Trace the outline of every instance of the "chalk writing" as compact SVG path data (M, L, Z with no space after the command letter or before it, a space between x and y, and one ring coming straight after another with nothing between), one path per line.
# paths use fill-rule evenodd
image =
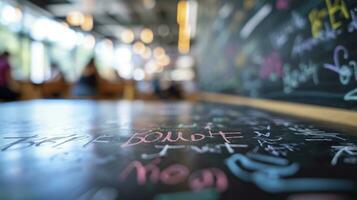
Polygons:
M318 73L318 66L311 62L306 63L308 64L301 63L299 64L297 69L292 68L290 64L285 64L284 67L283 83L284 85L284 93L290 93L301 85L305 83L311 79L316 86L319 82Z
M294 57L298 56L303 57L305 52L309 52L317 46L335 39L340 35L342 34L342 31L339 29L336 30L332 29L328 23L324 23L324 30L322 30L316 38L312 37L309 37L305 38L301 35L299 34L295 37L291 53L292 57Z
M276 80L282 76L282 72L283 66L282 61L279 55L275 52L273 52L265 58L261 67L260 72L260 78L263 80L269 78L271 81L275 81Z
M322 10L314 9L312 10L311 10L308 16L311 26L311 27L312 36L315 38L319 36L320 32L323 27L323 18L328 14L326 9L320 9Z
M338 74L340 82L342 85L346 85L350 83L354 76L354 81L357 81L357 62L353 60L349 60L348 64L342 64L340 61L339 57L341 54L343 59L348 61L349 55L348 51L344 46L340 45L334 49L333 59L334 63L335 64L324 64L324 68L328 69L329 70ZM355 94L356 88L349 92L344 96L345 101L352 100L357 100L357 94Z
M355 89L354 89L346 93L344 97L344 100L349 101L357 101L357 88Z
M150 172L149 182L156 184L159 182L169 185L176 185L181 183L188 180L188 184L193 191L199 191L208 188L214 187L220 192L227 190L228 186L228 182L227 178L225 174L222 170L215 168L208 168L199 170L194 172L190 175L189 169L185 166L181 164L173 164L161 170L158 165L160 163L160 159L156 159L145 165L144 165L139 161L133 161L120 173L119 178L121 182L127 180L132 171L135 171L137 175L137 183L140 185L144 185L148 182L147 177Z
M229 154L235 153L235 148L246 148L249 146L246 144L237 144L225 143L223 144L204 144L206 145L200 147L195 145L155 145L154 147L157 149L161 149L158 153L148 154L145 153L140 156L144 159L150 159L167 156L169 152L169 150L177 150L181 149L185 150L189 150L193 152L201 154L206 153L215 153L219 154L223 153L222 149L225 149Z
M123 148L140 144L146 144L158 142L164 143L165 142L173 143L180 142L197 142L203 140L207 137L213 138L214 137L218 136L222 139L227 143L231 143L231 139L236 139L243 138L243 137L239 131L235 132L228 132L218 131L218 133L213 133L209 127L208 132L209 130L209 136L204 135L206 134L200 133L196 133L188 134L184 137L184 133L179 131L175 133L170 131L166 132L166 133L158 131L152 131L141 133L134 133L125 143L120 146L123 147Z
M330 23L331 23L333 29L335 29L339 28L342 24L342 22L337 18L348 19L349 19L349 13L346 5L344 1L345 0L325 0L328 11ZM339 15L338 16L338 17L335 16Z
M352 33L353 32L357 30L357 18L356 14L357 10L355 7L354 9L350 11L351 19L351 21L348 26L348 32Z
M225 162L230 171L237 177L244 181L252 182L265 191L273 193L279 192L298 191L313 191L317 190L326 191L333 189L348 190L352 190L356 187L353 181L345 180L321 178L286 178L293 175L298 172L300 166L296 163L291 163L285 159L259 154L249 154L245 155L241 154L232 154Z
M258 142L260 147L267 152L273 155L278 156L287 156L287 152L292 152L298 149L297 147L298 145L294 143L283 143L279 142L283 140L283 138L281 137L272 136L271 132L271 128L269 124L265 130L255 131L254 132L257 136L253 138L256 138Z
M17 137L4 137L4 139L9 140L7 139L15 140L15 141L8 144L1 148L1 151L11 150L22 149L28 148L33 146L35 147L39 147L49 145L51 145L53 148L58 147L67 143L70 142L87 139L90 137L86 135L82 135L72 134L71 135L59 136L44 137L40 137L36 135L32 136Z
M294 134L299 135L303 135L309 137L304 139L304 140L309 141L331 141L334 139L343 141L347 140L339 135L341 134L339 133L328 132L314 128L304 128L300 127L297 125L293 126L295 127L288 127L289 130L294 131Z
M347 155L348 157L344 159L344 162L353 164L357 164L357 146L352 144L351 145L341 146L332 146L333 149L337 151L333 157L333 158L331 161L331 165L337 165L340 158L341 157L345 155L345 156ZM352 156L354 157L349 157Z
M288 40L290 35L299 30L302 30L306 25L306 20L299 14L295 12L292 12L292 16L290 20L279 29L271 35L271 43L277 48L279 48L283 46L287 43Z
M339 76L341 84L345 85L349 83L351 80L351 78L355 72L355 79L357 82L357 66L356 62L352 60L352 61L349 62L349 66L343 65L341 65L339 58L340 53L342 53L343 59L347 60L349 57L348 50L343 46L340 45L335 48L333 57L334 63L335 64L325 64L324 66L325 68L330 70L339 74Z
M328 16L329 17L329 21L331 26L333 30L340 28L342 24L342 20L346 20L350 18L347 6L343 0L334 0L332 3L332 0L325 0L326 6L326 8L318 9L312 9L309 14L309 19L311 26L312 36L315 38L319 37L321 30L323 27L324 18Z

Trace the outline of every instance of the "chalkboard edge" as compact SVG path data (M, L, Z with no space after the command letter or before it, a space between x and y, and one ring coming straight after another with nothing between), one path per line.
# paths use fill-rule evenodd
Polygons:
M334 108L322 106L310 105L300 103L296 103L286 102L274 100L256 99L245 97L233 95L213 93L207 92L199 92L198 99L202 101L235 105L240 105L249 106L273 112L298 117L300 118L318 121L326 123L333 123L339 126L346 126L352 128L357 128L357 112L338 108ZM357 135L357 132L352 134Z

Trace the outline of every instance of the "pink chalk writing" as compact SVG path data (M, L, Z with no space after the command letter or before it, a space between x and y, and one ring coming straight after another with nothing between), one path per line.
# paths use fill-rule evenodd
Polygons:
M132 172L136 172L136 180L138 185L145 185L148 181L151 183L156 184L160 182L167 185L176 185L182 183L187 182L190 188L195 191L199 191L210 187L216 188L220 192L227 190L228 186L228 182L227 177L223 171L219 169L215 168L207 168L200 170L196 171L191 174L188 168L181 164L173 164L161 170L158 165L160 163L160 159L153 159L149 164L144 165L139 161L136 160L132 162L120 173L119 178L120 182L126 181ZM150 175L148 179L149 173Z
M167 168L163 170L160 176L160 178L161 182L166 184L169 185L174 185L183 182L187 176L188 176L189 172L188 168L180 164L175 164L171 165Z
M189 179L190 188L196 191L202 190L202 189L210 187L214 187L218 190L217 191L221 192L225 191L228 187L227 177L226 176L222 170L214 168L210 168L208 169L204 169L196 172L191 175Z
M239 131L231 132L227 132L219 131L216 133L212 132L210 128L206 128L208 129L208 136L205 135L201 133L186 133L184 137L184 133L183 133L179 131L175 133L170 131L166 133L157 131L153 131L142 133L135 133L125 142L120 146L123 147L123 148L133 146L140 144L148 144L157 142L166 143L189 142L197 142L206 139L206 137L211 138L216 137L220 137L226 143L230 143L234 139L238 139L243 138L243 137Z
M275 52L273 52L265 58L262 64L260 71L260 76L263 80L268 78L275 79L282 76L283 68L283 64L279 55Z

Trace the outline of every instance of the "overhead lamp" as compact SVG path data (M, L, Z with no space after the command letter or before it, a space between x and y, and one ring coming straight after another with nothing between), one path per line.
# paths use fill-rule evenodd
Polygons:
M82 12L77 11L73 11L69 13L68 14L66 18L66 19L69 24L69 25L74 26L79 26L84 22L85 18L85 17Z
M142 55L141 54L142 58L146 59L150 59L152 54L152 50L148 47L147 48L146 46L145 51Z
M146 9L153 9L155 7L156 3L156 1L154 0L143 0L143 4Z
M93 49L95 45L96 41L94 36L89 34L89 35L84 36L83 43L84 47L88 49Z
M157 60L157 63L161 66L166 66L170 64L171 60L169 56L165 55L164 56Z
M156 47L153 52L153 54L155 58L159 58L165 55L165 51L164 48L160 47Z
M136 54L140 54L141 55L145 53L146 46L145 48L145 46L142 42L138 41L134 43L133 46L133 50Z
M124 30L123 30L120 35L121 41L124 43L128 44L133 42L135 38L134 32L132 30L128 29Z
M22 17L22 12L19 8L8 5L5 5L3 9L1 14L1 20L6 24L19 23L21 21Z
M152 30L148 29L149 28L145 28L141 31L140 38L144 43L148 44L152 42L153 40L153 34Z
M145 74L144 70L143 70L139 68L135 69L133 73L133 77L136 81L140 81L144 79L145 78Z
M194 60L192 56L188 55L183 55L185 56L179 56L176 61L176 67L179 68L190 68L194 66Z
M93 16L91 15L85 15L83 21L82 25L81 23L81 28L85 31L91 31L93 28Z

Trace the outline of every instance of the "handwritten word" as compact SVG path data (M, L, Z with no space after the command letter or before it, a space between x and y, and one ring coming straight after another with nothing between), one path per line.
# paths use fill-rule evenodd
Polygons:
M309 19L311 26L312 36L315 38L319 37L322 28L324 18L328 16L331 27L335 30L339 28L342 24L341 18L343 18L342 20L346 20L350 18L347 6L343 0L335 0L332 4L332 0L325 0L326 6L328 8L323 8L319 10L318 9L314 9L310 11L309 15ZM336 18L337 14L339 16L337 20Z
M196 128L197 126L197 124L195 123L191 124L180 124L179 123L178 128Z
M293 143L290 143L286 144L269 144L264 147L264 150L269 153L275 156L287 156L288 152L293 152L299 149L297 146L299 145L294 143Z
M57 148L72 142L78 144L79 141L86 141L81 147L86 147L92 144L102 144L106 143L117 142L121 139L114 135L99 135L92 138L88 135L70 134L72 135L57 135L49 137L41 137L37 135L29 136L17 137L19 136L11 137L4 137L4 139L9 140L14 140L14 141L6 145L0 149L1 151L21 149L25 149L31 147L36 147L49 146L53 148Z
M318 37L322 28L323 28L323 20L322 20L326 15L327 17L327 13L326 9L319 10L317 9L312 9L308 15L309 20L311 25L311 31L314 38Z
M334 179L303 177L305 178L286 178L293 175L299 170L299 165L296 163L291 163L286 159L260 154L256 154L248 153L247 155L239 154L232 154L225 162L230 171L237 177L244 181L251 182L255 184L262 189L268 192L274 193L279 192L317 191L340 190L354 191L356 187L353 181Z
M305 141L332 141L332 139L336 139L345 141L346 139L342 137L338 136L341 134L337 133L328 133L324 131L318 129L308 128L304 128L296 126L297 127L288 127L289 130L294 131L294 134L297 135L301 135L308 136L308 138L305 138Z
M340 45L334 49L333 59L334 63L335 64L324 64L324 68L325 68L338 74L340 82L342 85L346 85L350 83L352 79L353 75L354 77L354 81L357 81L357 62L353 60L349 60L348 64L341 64L339 57L342 53L342 56L344 60L348 60L349 59L349 55L348 51L344 46ZM348 101L349 100L357 100L357 88L349 92L344 96L344 100Z
M286 156L289 151L292 152L296 150L298 145L297 144L293 144L277 143L283 139L282 137L273 137L271 133L271 129L270 125L268 125L265 130L254 131L255 135L257 136L253 138L256 138L260 146L258 147L261 147L267 152L273 155L278 156Z
M351 19L351 21L348 26L348 32L351 32L349 33L356 31L357 29L357 15L356 17L357 8L354 8L354 9L350 11Z
M293 44L292 51L291 53L292 57L299 56L303 56L305 52L311 51L314 48L319 45L330 41L336 39L341 33L342 35L342 31L338 29L336 30L332 29L330 25L326 22L324 25L325 29L321 31L317 37L313 37L303 38L300 34L296 36L296 37Z
M339 77L341 84L346 85L351 81L351 77L352 77L354 73L355 79L357 82L357 63L353 60L349 62L349 66L345 65L343 65L341 66L339 58L340 53L342 53L343 59L347 60L349 57L348 51L344 46L340 45L334 49L333 60L334 60L334 64L325 64L324 66L325 68L330 70L339 74Z
M290 93L296 88L310 80L312 80L315 85L319 84L318 73L318 67L314 63L310 62L307 64L301 63L299 64L297 69L293 69L290 64L285 64L284 67L284 73L283 80L284 90L282 90L286 93Z
M69 135L60 136L44 137L40 137L36 135L19 137L18 136L14 137L4 137L4 139L7 139L16 140L6 145L2 148L1 147L1 151L11 150L22 149L28 148L33 146L37 147L49 145L52 145L53 148L58 147L67 143L70 142L81 140L89 138L89 136L78 135L77 134L73 134Z
M278 119L272 119L272 121L275 125L287 127L291 126L291 125L294 123L290 121L285 119L281 119L277 118Z
M149 131L151 132L139 133L134 133L125 143L120 146L123 147L123 148L140 144L146 144L158 142L160 141L161 143L168 142L172 143L181 142L196 142L204 140L206 137L210 137L210 138L214 137L218 135L219 136L227 143L231 143L230 139L239 138L243 138L243 136L239 135L242 133L238 132L224 132L220 131L217 133L213 133L209 130L209 136L199 133L194 133L189 135L189 137L184 137L182 132L179 131L176 133L169 131L167 133L156 131Z
M257 140L260 145L260 146L264 146L265 143L272 144L280 140L282 140L282 138L280 137L273 138L271 137L270 126L267 126L267 129L265 133L264 133L261 131L254 131L254 132L257 136L255 138L259 139Z
M331 161L331 165L337 165L338 161L341 156L345 154L345 155L352 156L356 156L355 158L357 158L357 150L357 146L353 145L349 145L345 146L333 146L331 147L338 150L335 154L332 160ZM351 157L347 157L345 160L345 161L350 162L354 164L357 164L357 161L356 159L351 159ZM354 162L355 160L356 162Z
M190 188L195 191L199 191L211 187L216 188L217 191L222 192L228 189L228 182L227 178L225 174L222 170L215 168L208 168L200 170L194 172L190 175L189 169L185 166L181 164L173 164L161 170L158 165L160 163L160 159L156 159L151 162L145 165L144 165L138 160L132 162L121 172L119 177L120 181L126 181L131 173L132 171L136 172L137 178L137 183L140 185L145 185L148 181L152 183L156 184L160 182L167 185L176 185L187 181ZM148 174L150 174L149 181L148 178Z
M270 40L275 47L278 48L282 47L283 46L287 43L288 40L290 35L296 32L296 31L304 29L306 25L306 20L299 14L295 12L292 13L292 18L277 31L272 34L270 38Z
M339 28L342 24L342 22L337 20L336 17L337 13L338 15L338 16L342 17L345 19L349 19L349 15L347 7L344 1L345 0L333 0L334 1L332 4L332 0L326 0L325 0L328 11L330 23L331 23L333 29L335 29Z
M177 150L179 149L190 150L196 153L202 154L205 153L216 153L218 154L223 153L223 149L224 149L229 153L231 154L235 152L233 148L246 148L249 146L245 144L235 144L225 143L223 144L205 144L205 145L201 147L193 145L155 145L156 150L157 149L161 149L158 153L148 154L143 154L140 156L144 159L151 159L160 157L167 156L169 150Z

